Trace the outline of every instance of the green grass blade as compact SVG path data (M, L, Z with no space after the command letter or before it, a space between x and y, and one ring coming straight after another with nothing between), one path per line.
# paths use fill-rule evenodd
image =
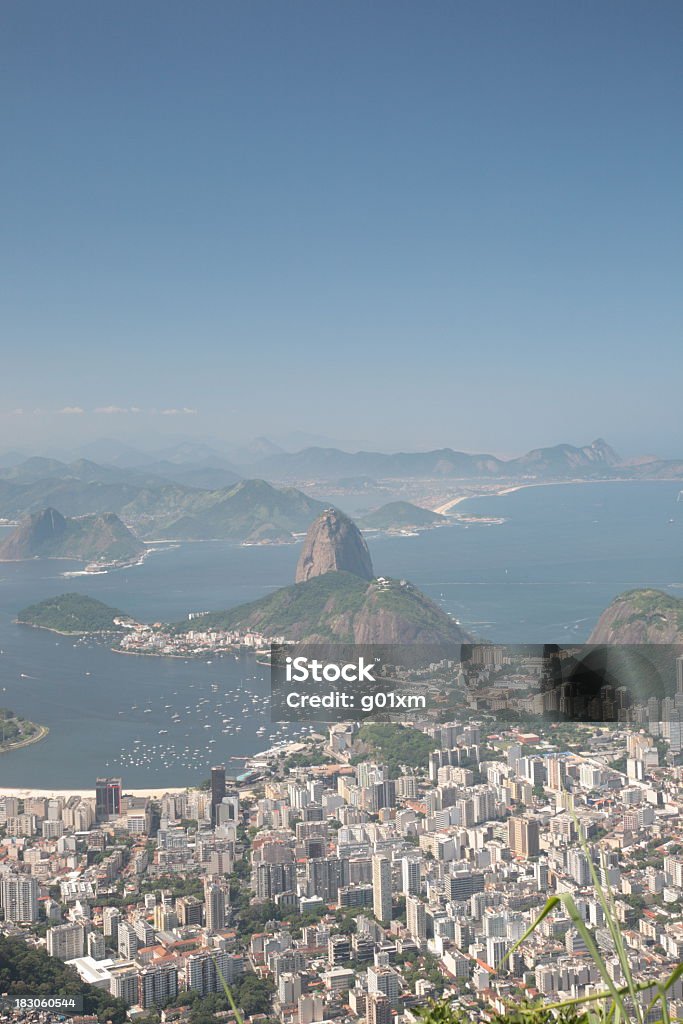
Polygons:
M216 958L213 958L215 967L220 979L222 987L224 991L237 1020L238 1024L244 1024L243 1018L236 1004L231 990L226 981Z

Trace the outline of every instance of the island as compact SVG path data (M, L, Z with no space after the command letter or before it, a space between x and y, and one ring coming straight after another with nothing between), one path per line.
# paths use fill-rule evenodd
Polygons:
M391 532L398 532L422 530L449 523L447 517L437 512L426 509L406 501L390 502L363 516L358 520L362 530L375 530Z
M121 632L126 622L133 622L123 612L91 597L75 593L66 593L45 600L25 608L18 613L16 621L21 624L69 635L80 635L90 633L108 633Z

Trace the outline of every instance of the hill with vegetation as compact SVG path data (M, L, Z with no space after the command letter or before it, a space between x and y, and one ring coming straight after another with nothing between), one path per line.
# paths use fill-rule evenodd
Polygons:
M396 529L425 528L447 522L446 517L440 514L405 501L394 501L386 504L357 520L363 529L372 529L385 530Z
M224 491L199 492L189 495L183 500L181 509L176 508L157 516L153 531L155 536L190 540L213 539L218 538L257 542L262 539L291 537L293 533L304 533L324 507L322 503L310 498L295 488L278 489L262 480L245 480ZM139 499L127 508L127 514L134 517L140 508Z
M45 508L24 518L19 525L0 546L0 561L13 561L37 558L68 558L85 562L100 561L107 562L132 561L145 552L145 546L121 521L116 514L88 515L76 518L67 518L53 508Z
M601 615L588 641L592 644L683 644L683 601L667 593L654 589L636 589L620 594Z
M374 760L389 767L392 777L397 777L401 766L423 769L428 767L429 754L434 748L434 740L417 729L393 723L363 723L354 739L354 746L359 752L353 761L363 761L369 756Z
M247 631L254 630L269 636L282 636L295 641L411 644L460 643L468 638L464 631L435 604L411 584L394 580L368 581L348 572L329 572L274 592L265 597L229 610L196 617L177 626L176 631L218 629Z
M47 599L23 609L17 616L17 622L28 625L52 630L57 632L71 634L82 634L96 632L112 632L117 630L113 619L126 618L124 613L98 600L76 593L67 593Z
M0 936L0 992L9 996L79 996L83 998L83 1010L85 1014L96 1014L100 1021L110 1021L114 1024L123 1024L127 1017L125 1003L99 988L81 981L76 969L49 955L46 950L28 945L24 939Z
M170 537L190 540L229 539L236 541L291 538L291 533L303 533L324 506L294 488L276 488L262 480L236 480L229 470L158 463L152 468L165 475L141 469L101 466L84 458L69 464L50 459L33 458L6 469L0 469L0 519L16 520L47 508L58 509L65 517L114 513L143 537Z
M46 727L37 724L9 709L0 707L0 753L32 744L47 735L48 731Z

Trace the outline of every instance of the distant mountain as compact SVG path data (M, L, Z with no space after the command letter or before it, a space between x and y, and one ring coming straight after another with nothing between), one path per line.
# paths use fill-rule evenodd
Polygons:
M154 461L153 457L137 448L115 439L103 438L81 446L77 451L78 456L94 462L126 468L143 467Z
M114 625L114 619L127 618L122 612L95 599L77 593L66 593L43 601L25 608L17 614L17 619L19 623L52 630L64 633L79 634L114 631L121 628Z
M360 518L357 523L363 528L384 530L395 529L424 528L448 522L447 517L440 514L405 501L394 501L386 504Z
M295 580L299 583L330 572L339 571L349 572L365 580L371 580L374 576L371 558L366 544L358 528L352 520L336 509L326 509L309 527L298 562Z
M375 452L348 453L338 449L311 447L297 453L286 453L270 457L250 468L252 472L257 471L270 479L325 480L337 480L341 478L362 476L374 478L449 477L494 476L498 474L503 463L492 456L473 456L447 449L424 453L409 453L387 454Z
M191 488L211 490L217 490L233 486L242 479L240 474L229 468L204 464L189 464L160 461L150 464L147 468L148 472L152 473L166 481L171 481Z
M667 593L653 589L636 589L620 594L601 615L588 641L592 644L683 644L683 601Z
M283 453L284 449L265 436L259 436L249 441L244 442L240 444L228 445L226 449L227 454L233 465L239 466L252 464L257 460Z
M182 514L178 515L177 510L159 518L153 532L155 536L191 540L222 538L244 541L264 539L266 531L273 531L280 537L304 532L325 505L292 488L277 489L262 480L245 480L224 491L200 492L186 497L182 503L184 507ZM128 507L128 512L134 512L139 499Z
M0 457L0 468L10 468L17 465L26 460L26 455L17 451L5 451Z
M489 454L468 454L447 448L428 452L386 454L375 452L348 453L338 449L313 447L294 454L285 453L268 457L251 469L270 479L323 480L337 480L344 477L367 476L377 479L433 478L500 479L586 478L612 474L620 464L619 456L604 440L598 439L589 445L579 448L566 444L534 450L516 459L502 460Z
M410 583L395 581L368 581L348 572L329 572L274 592L261 599L232 609L194 618L192 622L179 624L178 632L211 628L226 629L256 630L271 636L284 635L287 639L312 643L343 642L391 644L426 644L461 643L468 639L467 634L435 604Z
M540 472L544 475L571 475L577 471L581 475L590 475L597 469L600 473L622 464L620 457L603 439L598 438L589 445L579 448L564 443L553 447L535 449L520 457L504 464L514 467L515 472Z
M53 508L47 508L25 518L0 546L0 561L13 561L34 558L71 558L85 562L98 561L123 561L135 558L144 552L144 546L114 513L78 518L66 518Z
M208 467L189 469L181 464L159 463L152 467L129 469L118 466L101 466L84 459L68 464L56 460L30 459L19 466L0 471L0 518L15 519L47 507L58 508L69 517L114 512L143 535L193 539L291 539L292 532L303 533L324 505L291 488L277 489L261 480L235 481L232 470ZM182 482L174 482L172 476L178 476ZM209 489L198 485L215 484Z

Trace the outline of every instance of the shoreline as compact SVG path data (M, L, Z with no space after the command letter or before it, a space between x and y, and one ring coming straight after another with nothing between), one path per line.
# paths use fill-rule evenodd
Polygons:
M679 483L681 478L661 478L651 479L647 478L625 479L611 477L609 478L578 478L558 480L532 481L513 484L505 484L499 489L494 489L459 495L443 503L431 510L442 515L448 515L448 511L465 501L503 496L525 489L544 487L575 485L608 484L649 483Z
M75 796L85 799L95 799L95 789L42 789L27 787L0 787L0 798L7 797L15 797L19 799L46 798L55 798L62 797L66 799ZM153 799L160 799L166 794L182 793L190 789L199 787L169 785L163 788L155 788L129 789L124 787L123 796L148 796Z
M0 799L7 796L25 800L33 798L69 798L75 796L88 800L95 800L95 788L39 788L20 786L8 787L0 786ZM307 747L306 741L290 740L280 749L270 747L252 754L234 755L236 760L242 762L242 767L235 766L236 771L245 771L249 762L256 763L265 761L273 757L286 757ZM190 783L183 785L175 785L171 783L164 787L156 786L129 788L124 785L121 796L147 797L159 801L165 794L178 794L201 788Z
M49 726L37 725L38 732L30 737L17 741L5 746L0 746L0 755L13 752L25 748L41 741L49 734Z
M36 623L31 623L17 619L13 619L12 623L34 629L40 629L60 635L70 637L119 635L116 630L92 630L66 631Z

